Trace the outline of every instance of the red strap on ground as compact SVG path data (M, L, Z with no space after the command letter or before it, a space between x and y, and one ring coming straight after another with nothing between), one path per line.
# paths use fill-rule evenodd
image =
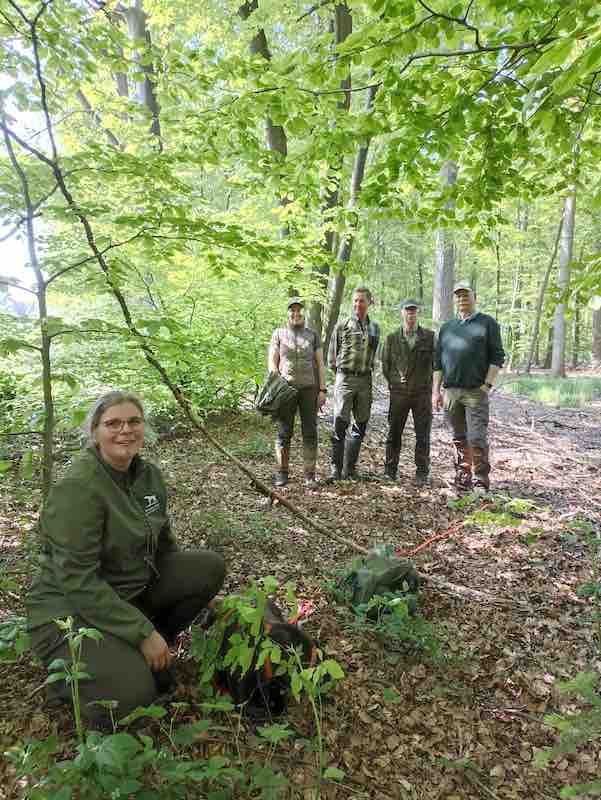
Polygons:
M402 551L398 549L395 552L395 556L405 558L414 556L420 552L430 547L434 542L450 538L455 533L459 531L464 525L464 521L462 520L453 524L445 531L432 536L413 549L406 551Z

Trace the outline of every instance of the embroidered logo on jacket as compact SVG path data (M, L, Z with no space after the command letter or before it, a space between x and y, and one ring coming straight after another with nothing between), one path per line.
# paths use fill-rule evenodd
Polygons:
M155 512L160 509L160 504L159 500L156 495L145 495L144 498L144 510L147 515Z

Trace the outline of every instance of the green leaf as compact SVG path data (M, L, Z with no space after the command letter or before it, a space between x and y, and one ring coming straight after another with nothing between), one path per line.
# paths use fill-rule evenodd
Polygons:
M336 767L329 767L325 769L323 775L324 779L339 781L343 780L346 774L344 771Z
M178 746L185 747L189 746L195 742L200 736L208 731L211 727L211 722L208 720L200 720L200 721L193 723L180 726L177 728L173 736L173 740Z
M535 75L541 75L546 72L549 68L564 64L568 59L570 53L574 45L574 40L571 38L566 38L551 46L535 63L529 70L529 73Z
M128 715L117 721L119 725L128 725L138 719L146 717L154 719L161 719L168 713L164 707L155 705L144 707L137 707Z
M289 738L295 734L290 728L288 724L282 724L274 723L274 724L258 728L258 734L272 743L276 744Z
M399 693L394 687L384 688L382 695L383 694L384 701L395 704L400 704L402 701L401 695Z

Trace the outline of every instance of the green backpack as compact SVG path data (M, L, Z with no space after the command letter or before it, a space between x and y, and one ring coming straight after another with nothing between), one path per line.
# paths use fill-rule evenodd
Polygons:
M270 415L277 417L279 410L297 395L297 390L278 374L271 371L259 392L256 403L256 408L258 412L264 415Z
M375 548L366 556L353 562L351 569L341 581L341 587L352 605L357 606L367 604L372 597L391 595L403 596L407 598L410 613L414 614L417 607L417 601L416 597L419 587L419 575L409 561L396 558L393 554L395 549L390 545L383 545Z

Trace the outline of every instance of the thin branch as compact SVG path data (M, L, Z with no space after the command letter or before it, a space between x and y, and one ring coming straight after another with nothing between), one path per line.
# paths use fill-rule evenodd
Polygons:
M99 113L95 111L85 95L81 89L78 89L76 94L85 111L90 115L94 122L105 135L110 143L117 148L121 150L121 144L112 131L104 126Z
M322 0L315 4L307 11L295 20L296 23L301 22L305 18L309 16L321 8L325 6L333 4L337 0Z
M24 436L31 435L44 436L44 431L24 431L22 432L16 432L0 433L0 437L9 437ZM11 571L10 570L11 574L15 574L15 571Z
M37 297L37 292L31 289L16 282L0 277L0 285L4 285L11 286L18 289L25 291Z
M431 8L422 0L418 0L418 2L424 9L435 17L459 24L475 34L475 42L477 47L480 47L479 33L479 29L467 22L466 17L469 12L469 5L465 16L462 18L457 18L438 12Z
M92 255L72 264L69 265L54 273L46 280L45 285L47 286L57 278L70 271L96 259L96 255ZM110 244L100 251L102 255L114 248L120 247L133 241L144 233L148 233L147 229L143 229L127 239L120 242Z

